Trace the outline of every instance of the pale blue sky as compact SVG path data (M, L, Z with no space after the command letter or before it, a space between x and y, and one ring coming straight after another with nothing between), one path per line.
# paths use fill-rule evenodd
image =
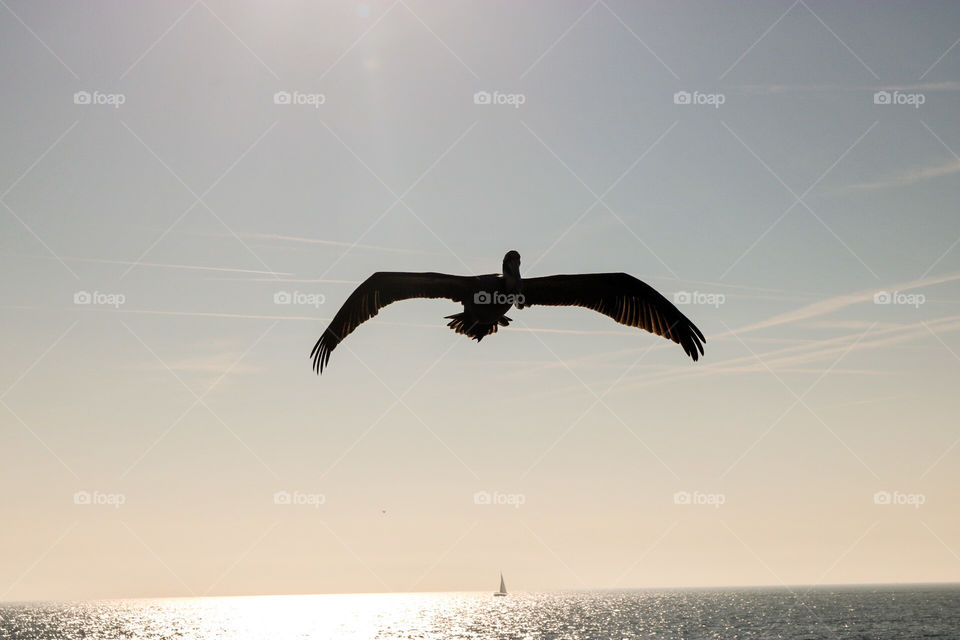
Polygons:
M209 1L65 5L6 1L0 8L3 99L0 103L0 252L4 355L0 370L0 515L0 599L494 588L500 568L515 589L957 580L960 570L956 380L960 374L960 182L960 7L935 3L550 3L233 3ZM306 355L331 316L358 282L377 270L492 273L510 248L521 252L523 274L626 270L672 297L686 292L701 303L681 306L708 337L705 359L694 365L675 345L583 310L535 309L512 312L515 324L478 346L443 327L453 303L422 301L394 305L350 336L318 379ZM273 504L277 490L325 498L321 506ZM474 504L477 490L522 497L522 506ZM674 504L677 491L722 498L721 507ZM474 103L478 91L522 96L522 105ZM74 504L77 491L121 498L122 506ZM722 97L720 106L674 103L681 91ZM321 105L274 103L275 92L324 97ZM922 506L874 504L878 490L916 502ZM874 104L877 90L920 104ZM276 304L280 291L324 304ZM75 104L76 92L119 104ZM881 291L901 292L891 305L873 303ZM74 304L79 292L97 293L92 304Z

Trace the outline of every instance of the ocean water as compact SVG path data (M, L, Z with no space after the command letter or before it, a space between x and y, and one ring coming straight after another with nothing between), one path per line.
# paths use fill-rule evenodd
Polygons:
M157 599L0 604L0 638L41 640L90 638L113 639L394 639L598 639L755 639L909 640L925 638L960 639L960 586L880 586L872 587L765 589L599 591L585 592L519 593L496 599L489 593L376 594Z

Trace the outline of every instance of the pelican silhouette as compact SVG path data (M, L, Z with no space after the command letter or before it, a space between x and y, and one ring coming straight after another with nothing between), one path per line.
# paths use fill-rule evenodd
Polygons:
M585 307L611 317L620 324L640 328L675 342L695 361L704 353L702 343L706 341L700 330L668 300L649 285L625 273L608 273L559 275L522 279L519 272L520 254L512 249L503 257L502 274L463 276L438 273L376 272L357 287L334 317L312 350L313 368L319 375L328 364L331 353L343 339L361 324L376 315L380 309L396 301L417 298L444 298L463 304L463 311L446 317L449 328L479 341L512 322L505 314L513 306L519 308L537 305Z

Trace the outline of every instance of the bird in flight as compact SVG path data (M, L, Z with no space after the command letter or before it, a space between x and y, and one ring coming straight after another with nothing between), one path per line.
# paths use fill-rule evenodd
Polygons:
M502 274L463 276L438 273L376 272L357 287L334 317L312 350L313 368L319 375L328 364L331 353L343 339L361 324L376 315L380 309L396 301L417 298L445 298L463 305L463 311L446 317L454 331L479 341L512 322L505 314L515 305L518 309L536 305L584 307L609 316L620 324L640 328L675 342L695 361L704 353L703 344L706 340L700 330L668 300L649 285L625 273L609 273L556 275L534 278L520 278L520 253L511 249L503 259Z

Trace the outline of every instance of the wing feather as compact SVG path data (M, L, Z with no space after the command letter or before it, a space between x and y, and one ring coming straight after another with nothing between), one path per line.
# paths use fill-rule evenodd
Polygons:
M577 306L590 309L606 315L621 324L644 329L681 345L686 353L695 361L704 353L703 344L706 340L698 328L674 305L652 287L628 274L622 273L599 273L595 274L557 275L522 280L523 306L543 305L556 306Z
M376 272L358 286L345 302L316 343L310 355L313 360L313 368L319 375L327 364L331 353L342 340L362 323L377 315L380 309L396 301L417 298L445 298L461 303L469 299L474 289L473 277L434 273Z

